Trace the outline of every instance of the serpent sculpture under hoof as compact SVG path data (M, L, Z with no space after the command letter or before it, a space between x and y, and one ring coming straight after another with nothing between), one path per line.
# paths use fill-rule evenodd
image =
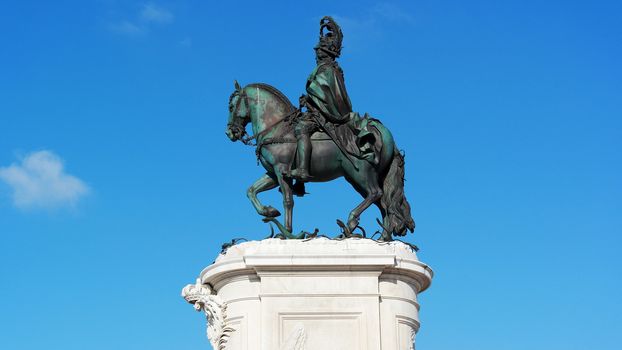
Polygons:
M308 233L292 234L293 195L301 196L305 194L304 186L305 182L327 182L343 176L364 199L351 211L346 222L337 221L342 230L342 237L362 237L366 235L356 233L360 215L373 204L379 208L382 218L380 240L389 241L395 236L403 236L414 230L415 224L410 211L410 206L404 194L404 157L395 144L392 134L380 121L367 115L361 116L353 111L346 89L342 70L336 60L340 55L343 36L340 28L331 17L323 17L320 23L320 38L315 48L317 65L306 82L306 95L300 96L298 109L277 89L267 84L255 83L242 87L236 82L229 101L229 115L226 134L233 141L241 141L249 145L255 142L257 159L267 171L246 192L257 212L264 217L264 221L274 223L280 232L277 236L288 239L299 239L308 237ZM277 187L282 191L285 214L283 224L274 218L281 214L277 209L262 204L257 197L258 193ZM247 136L246 127L250 122L253 136Z

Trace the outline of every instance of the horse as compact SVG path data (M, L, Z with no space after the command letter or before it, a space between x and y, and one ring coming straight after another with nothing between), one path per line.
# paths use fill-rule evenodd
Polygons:
M255 139L258 160L267 172L247 189L247 196L258 214L264 216L264 222L274 222L286 238L305 238L304 232L295 236L292 229L293 199L297 186L289 175L296 153L296 140L292 128L284 128L298 112L286 96L277 89L267 84L261 83L249 84L242 88L235 80L235 89L229 100L229 116L225 133L231 141L242 141L246 144L250 144L250 140ZM351 237L359 224L359 216L374 203L378 207L382 216L382 232L379 240L391 241L394 236L404 236L408 231L413 232L415 224L410 211L410 206L404 195L404 155L397 149L392 135L388 129L377 120L373 120L371 130L374 136L374 145L380 152L377 161L373 162L346 154L328 135L322 132L316 132L312 137L312 148L309 170L312 177L308 182L327 182L343 176L364 199L350 212L346 225L337 220L343 231L342 236ZM272 206L262 204L257 197L258 193L276 188L279 187L282 194L285 212L284 225L274 219L282 214ZM251 122L253 137L247 135L246 126Z

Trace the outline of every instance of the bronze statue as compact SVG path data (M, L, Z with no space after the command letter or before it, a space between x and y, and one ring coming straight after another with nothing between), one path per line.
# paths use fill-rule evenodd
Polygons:
M276 223L283 238L304 238L306 233L292 234L293 195L304 196L304 182L327 182L342 176L364 197L363 201L351 211L345 224L338 220L338 224L342 227L344 237L354 236L361 213L374 203L379 209L382 216L380 240L391 241L393 236L403 236L416 227L410 212L410 206L404 195L404 158L395 145L392 135L380 121L365 114L362 118L358 113L352 112L351 103L345 88L343 73L336 60L340 55L343 36L340 28L331 17L324 17L320 22L320 36L318 44L315 48L317 65L306 82L306 94L301 97L298 109L276 88L262 83L249 84L243 88L236 82L229 103L229 117L226 134L233 141L242 140L246 145L256 140L256 156L267 172L248 189L247 194L257 212L264 217L264 221ZM284 225L274 219L281 214L277 209L262 204L257 198L257 194L277 187L282 191L285 214ZM245 127L250 121L253 135L248 137Z
M290 173L293 177L302 181L308 181L310 177L308 170L311 147L310 135L317 131L324 131L338 142L329 130L327 123L340 125L345 123L349 120L352 109L350 100L347 93L342 70L336 60L340 55L343 35L338 25L329 17L324 17L320 23L320 39L315 48L316 58L316 66L306 82L306 94L300 97L300 107L301 111L294 120L296 125L294 130L297 140L297 168ZM302 107L306 107L307 111L302 113Z

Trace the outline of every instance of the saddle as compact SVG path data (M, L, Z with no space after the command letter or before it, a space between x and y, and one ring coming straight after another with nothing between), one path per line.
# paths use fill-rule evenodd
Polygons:
M339 143L340 148L349 156L368 161L375 165L378 163L379 153L382 147L380 131L375 126L381 122L366 113L362 118L359 113L351 112L348 118L348 122L341 124L326 123L323 127L330 128L330 133L336 136L334 140L325 131L316 131L311 136L312 143L322 141L333 141ZM258 158L262 147L266 145L277 143L295 143L296 139L293 136L293 127L290 121L278 125L274 136L261 142L256 149L256 153Z

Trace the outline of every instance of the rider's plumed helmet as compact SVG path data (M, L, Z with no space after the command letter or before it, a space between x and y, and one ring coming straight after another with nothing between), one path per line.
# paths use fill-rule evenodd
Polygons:
M336 58L340 56L342 44L343 35L339 25L335 22L333 18L329 16L324 16L320 21L320 32L319 41L315 48L317 50L321 50L333 57Z

